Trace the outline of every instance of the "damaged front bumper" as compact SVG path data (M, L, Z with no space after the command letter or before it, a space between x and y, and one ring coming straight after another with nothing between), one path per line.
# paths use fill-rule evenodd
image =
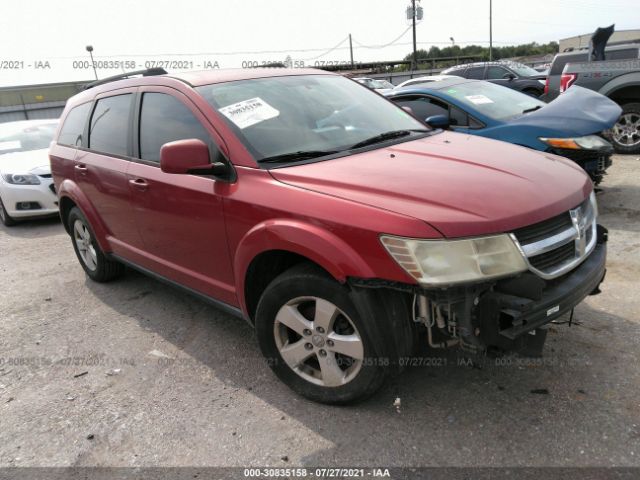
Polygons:
M525 335L531 333L545 335L536 330L570 311L588 295L599 293L599 286L605 277L606 269L606 252L607 230L599 226L597 244L591 254L577 267L563 276L551 281L544 281L532 274L528 273L518 278L498 282L494 288L481 296L475 312L479 322L478 326L483 343L501 348L518 350L525 347L520 339Z
M416 306L414 310L414 321L425 324L429 334L429 342L432 347L442 347L457 344L468 350L478 353L492 349L507 351L517 351L528 356L540 356L546 335L545 325L570 311L587 296L598 293L606 272L607 230L601 226L596 227L596 245L589 255L576 267L558 278L546 280L531 272L487 284L460 286L454 288L435 290L420 289L416 294Z

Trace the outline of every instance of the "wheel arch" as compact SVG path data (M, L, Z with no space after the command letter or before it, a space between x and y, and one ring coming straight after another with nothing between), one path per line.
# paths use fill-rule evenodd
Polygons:
M640 72L631 72L620 76L613 79L604 85L598 92L615 101L619 104L640 101Z
M59 203L61 220L67 233L70 233L68 223L68 219L69 213L73 207L79 208L90 224L95 236L96 240L103 251L109 251L109 245L106 238L107 234L107 230L93 206L87 197L75 183L68 179L66 179L59 185L58 190Z
M356 251L339 237L320 226L294 220L273 220L257 225L246 234L238 244L234 260L234 268L238 297L242 309L246 316L252 320L258 300L270 282L281 273L296 264L303 262L315 264L338 282L345 283L348 276L374 277L373 271Z

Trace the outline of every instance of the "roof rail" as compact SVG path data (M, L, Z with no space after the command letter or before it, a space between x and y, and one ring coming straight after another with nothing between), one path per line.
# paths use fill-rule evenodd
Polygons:
M148 68L150 69L139 70L125 73L108 77L98 80L89 83L84 86L84 90L92 88L96 86L108 83L122 79L125 79L135 75L150 76L163 75L169 73L162 68Z

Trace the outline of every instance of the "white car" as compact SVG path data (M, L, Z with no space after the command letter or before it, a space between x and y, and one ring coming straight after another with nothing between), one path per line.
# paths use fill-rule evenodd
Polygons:
M435 75L433 76L426 76L416 77L405 81L395 87L395 89L400 89L400 88L416 84L420 84L449 79L462 78L454 75Z
M389 82L385 80L379 79L375 79L367 77L356 77L352 79L377 92L382 94L391 91L395 86Z
M0 124L0 220L6 226L14 225L18 219L58 215L58 201L51 173L48 152L49 145L57 128L57 120L31 120Z

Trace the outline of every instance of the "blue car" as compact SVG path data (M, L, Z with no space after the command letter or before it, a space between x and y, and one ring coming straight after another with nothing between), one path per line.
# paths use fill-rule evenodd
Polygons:
M617 104L600 94L580 87L570 89L548 104L523 93L488 82L458 78L420 84L394 90L385 96L413 113L416 117L435 128L446 128L459 132L491 138L563 156L576 162L588 173L596 184L600 182L607 168L611 165L612 145L602 136L602 132L612 127L620 116L621 110Z

